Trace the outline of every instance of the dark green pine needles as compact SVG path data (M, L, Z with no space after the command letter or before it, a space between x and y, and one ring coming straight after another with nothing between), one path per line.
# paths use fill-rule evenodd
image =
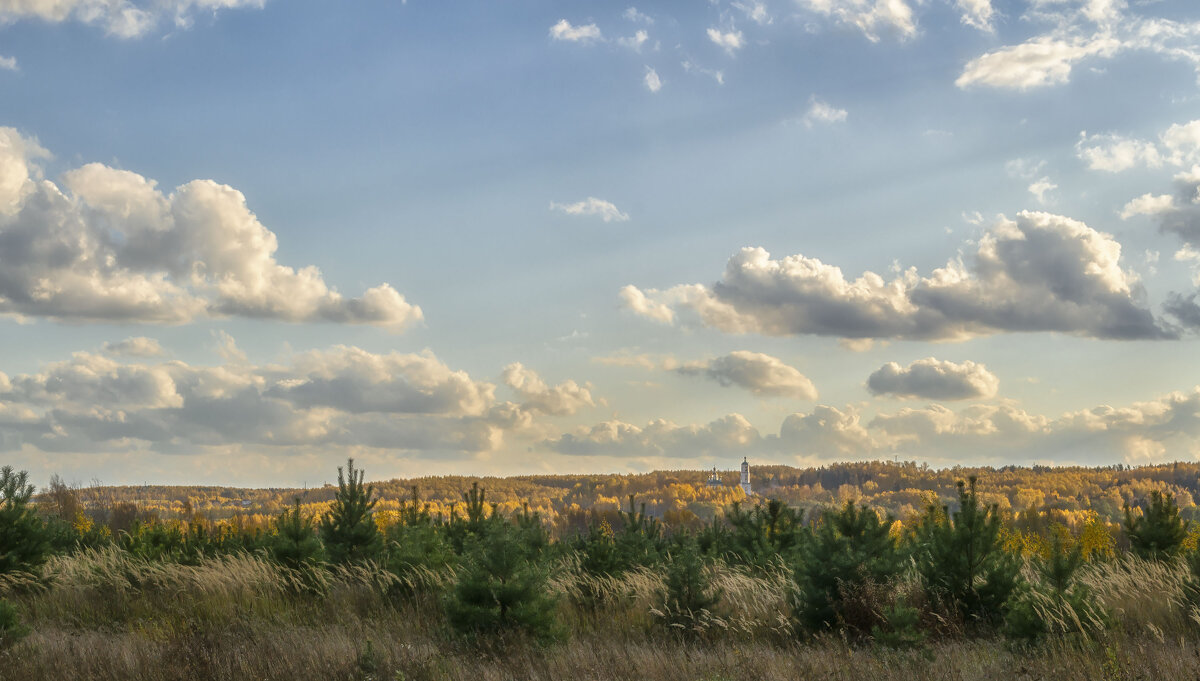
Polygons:
M350 458L345 472L338 467L338 491L327 514L322 518L321 535L329 560L335 564L359 563L380 558L384 548L381 534L373 519L372 512L377 502L374 498L374 488L363 484L363 471L354 469L354 461Z

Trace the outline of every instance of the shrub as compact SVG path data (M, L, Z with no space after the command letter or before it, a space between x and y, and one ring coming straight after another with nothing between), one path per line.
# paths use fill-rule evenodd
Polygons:
M798 591L796 614L802 624L811 629L830 629L844 626L864 635L880 622L883 616L879 593L901 571L903 558L890 534L891 516L882 522L878 515L866 506L856 507L853 502L848 502L840 511L826 510L800 550L800 559L794 570Z
M476 641L493 640L511 630L521 631L539 640L551 640L561 636L555 617L556 599L547 592L547 575L542 566L532 560L518 529L507 523L498 523L486 533L467 537L465 545L465 564L454 587L444 600L448 624L458 633Z
M21 624L19 613L15 605L0 598L0 649L5 648L25 636L29 631Z
M789 562L800 548L804 534L803 511L791 508L778 499L770 499L765 507L757 506L749 513L743 512L737 502L730 505L725 517L733 530L725 537L728 544L724 551L737 562L764 569L780 557Z
M917 568L933 600L941 603L963 621L988 622L995 623L1003 616L1007 602L1020 583L1020 558L1002 551L1000 540L1001 520L997 506L983 507L979 502L976 490L976 478L972 475L968 485L958 482L959 509L951 513L947 507L930 505L917 526L914 546Z

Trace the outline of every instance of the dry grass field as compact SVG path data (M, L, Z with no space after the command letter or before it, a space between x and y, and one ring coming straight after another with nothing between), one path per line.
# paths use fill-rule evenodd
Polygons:
M115 548L53 557L38 576L9 576L0 586L0 593L18 605L30 635L0 650L0 678L25 681L226 680L436 679L457 680L543 679L547 681L634 679L649 681L845 679L912 680L1037 679L1200 679L1200 637L1181 600L1184 564L1127 558L1083 566L1080 578L1112 614L1112 626L1093 639L1057 637L1035 647L1018 647L997 636L970 638L949 628L916 651L891 650L867 641L801 637L793 630L789 613L789 580L783 571L754 575L718 564L709 568L713 583L724 591L720 605L686 638L661 625L661 575L642 569L618 579L593 580L591 591L601 594L601 606L581 607L576 596L586 578L569 562L558 565L550 586L559 596L559 619L570 635L555 645L515 639L480 648L463 643L446 632L438 594L454 575L427 573L405 585L389 572L369 566L295 573L257 556L239 553L190 565L140 561ZM1043 613L1049 619L1074 616L1050 610Z

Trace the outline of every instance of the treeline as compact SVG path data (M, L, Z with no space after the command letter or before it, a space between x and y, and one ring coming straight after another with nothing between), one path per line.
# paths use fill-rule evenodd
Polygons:
M751 466L751 476L756 495L777 499L808 513L852 501L905 521L920 514L931 503L954 503L957 481L975 476L981 500L1015 516L1027 511L1053 515L1057 521L1076 529L1097 520L1114 527L1121 522L1124 506L1141 504L1152 491L1171 492L1185 519L1200 519L1195 500L1200 497L1200 463L1176 463L1137 467L1026 467L933 469L910 462L860 462L801 469L784 466ZM461 492L476 480L487 488L489 497L507 515L525 507L541 515L556 535L565 536L584 528L592 512L615 514L634 493L650 515L671 527L696 529L722 515L733 502L754 505L737 485L737 471L719 473L720 486L710 486L706 471L660 471L647 474L534 476L476 479L453 476L441 476L373 482L377 497L376 516L384 526L402 511L415 485L433 517L447 518L462 507ZM127 531L133 521L198 521L268 528L276 515L300 497L305 513L320 515L326 511L339 489L332 483L309 489L160 486L93 486L71 490L81 509L96 523ZM35 501L55 505L65 485L57 479Z
M1100 521L1073 528L1047 513L1028 510L1016 516L989 499L976 476L956 482L954 497L946 503L934 500L903 522L854 499L810 511L777 498L761 498L753 506L733 500L713 521L672 527L653 516L632 492L620 510L588 510L575 532L563 531L527 505L509 512L476 482L444 514L436 513L415 487L386 523L380 521L380 495L351 461L339 473L332 497L323 513L309 513L298 498L265 527L165 521L133 515L127 527L97 524L84 512L74 491L57 481L36 503L26 474L0 468L0 595L54 587L38 571L51 555L117 551L145 563L203 565L232 556L257 555L287 575L287 588L300 600L328 589L328 574L368 565L370 574L384 574L378 597L399 602L416 597L437 604L449 635L488 645L515 637L548 642L570 637L572 620L619 606L622 592L612 586L640 573L662 576L652 620L670 637L700 638L732 634L715 625L728 597L712 576L729 569L778 581L789 605L787 633L804 638L828 633L893 647L916 647L928 638L999 635L1024 643L1065 636L1086 640L1103 634L1120 617L1097 600L1078 572L1087 564L1111 563L1126 571L1139 564L1186 564L1188 572L1173 603L1181 621L1191 621L1200 600L1200 555L1173 493L1156 489L1123 508L1117 535ZM0 645L16 640L24 631L22 615L10 601L0 601ZM574 574L566 588L549 588L553 575Z

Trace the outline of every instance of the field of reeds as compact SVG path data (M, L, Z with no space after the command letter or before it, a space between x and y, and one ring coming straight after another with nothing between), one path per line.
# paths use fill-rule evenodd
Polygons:
M1148 561L1131 556L1083 565L1077 574L1112 620L1102 632L1090 638L1057 637L1033 646L1016 645L997 637L969 637L947 622L937 638L915 650L893 650L865 641L849 641L835 635L807 637L793 628L790 605L792 581L786 570L749 571L718 562L705 568L722 599L685 637L663 624L663 578L659 571L638 569L615 578L589 576L568 558L555 564L548 587L558 598L558 619L571 633L560 642L545 644L519 638L469 645L448 633L440 600L455 571L417 572L405 581L372 564L293 571L257 554L241 553L204 559L193 565L142 560L116 547L53 556L36 575L9 574L0 581L0 595L19 607L29 635L0 650L0 678L7 680L250 679L300 681L310 679L643 679L647 680L790 679L1187 679L1200 677L1200 630L1182 596L1188 570L1182 561ZM1050 606L1041 613L1047 619L1076 617Z

